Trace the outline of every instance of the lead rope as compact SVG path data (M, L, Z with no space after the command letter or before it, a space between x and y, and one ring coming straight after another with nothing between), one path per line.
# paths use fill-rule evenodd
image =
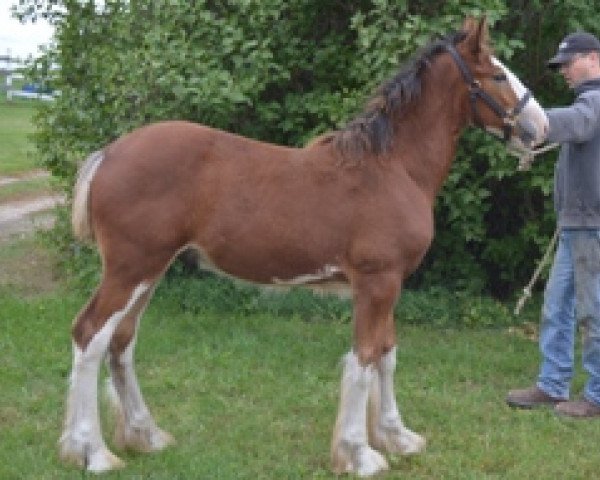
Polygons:
M547 263L554 248L558 237L559 230L557 227L544 255L538 265L529 283L523 288L523 292L516 305L514 311L514 315L518 316L526 302L531 296L533 287L537 280L543 268Z
M514 315L518 316L519 315L527 300L531 297L532 289L536 282L542 270L548 262L549 258L555 247L558 237L559 230L557 227L544 254L528 284L523 288L523 292L516 305L514 311ZM510 152L519 158L518 171L525 171L529 170L536 156L545 153L558 147L559 143L553 143L532 151L524 153L513 151Z
M530 169L533 162L536 156L545 153L554 149L560 145L557 143L552 143L547 145L531 151L524 153L509 149L509 153L513 154L519 158L518 171L527 171Z

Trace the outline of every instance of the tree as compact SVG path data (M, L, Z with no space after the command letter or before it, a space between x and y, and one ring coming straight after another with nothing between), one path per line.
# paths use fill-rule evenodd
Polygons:
M361 108L372 90L434 36L459 27L465 15L488 15L498 56L528 84L545 105L568 102L568 90L543 65L565 33L581 27L596 33L596 12L590 2L547 0L478 0L358 0L228 0L108 0L104 2L73 0L21 0L14 12L24 20L42 16L56 24L56 45L30 69L37 81L48 81L63 94L53 103L42 108L37 118L36 144L40 160L70 190L78 161L123 133L145 123L168 118L187 119L275 143L300 146L315 135L343 125ZM554 154L548 154L527 174L516 172L516 160L508 155L502 145L473 129L465 134L455 164L436 205L436 240L422 267L412 281L412 286L437 283L507 296L524 283L555 227L550 198ZM57 229L63 244L73 246L66 222Z

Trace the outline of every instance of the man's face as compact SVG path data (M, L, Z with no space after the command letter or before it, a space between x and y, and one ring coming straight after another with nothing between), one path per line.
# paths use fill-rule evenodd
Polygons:
M563 63L560 67L560 73L562 74L570 88L574 88L584 82L597 76L598 72L598 54L594 52L590 52L588 53L578 53L573 56L570 61Z

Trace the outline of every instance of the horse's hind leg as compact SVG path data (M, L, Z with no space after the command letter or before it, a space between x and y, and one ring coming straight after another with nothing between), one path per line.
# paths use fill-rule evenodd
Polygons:
M174 442L172 436L158 428L145 403L138 383L134 368L134 352L140 318L153 292L152 288L140 297L136 305L122 322L113 336L109 350L109 365L111 376L109 386L109 393L117 414L117 421L115 435L115 444L120 448L144 452L159 451Z
M111 338L121 322L130 312L150 287L146 282L126 282L121 279L105 275L101 285L88 304L77 317L72 329L73 345L73 363L64 429L60 440L61 456L64 460L71 461L91 471L100 472L120 467L124 463L111 453L106 446L102 437L99 420L97 395L98 375L100 365L106 354Z

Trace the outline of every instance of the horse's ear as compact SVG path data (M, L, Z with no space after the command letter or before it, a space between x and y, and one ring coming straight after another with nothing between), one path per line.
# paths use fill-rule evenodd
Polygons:
M463 29L467 34L467 38L466 40L472 53L476 56L488 49L489 35L487 19L484 15L480 20L478 20L472 17L467 17L463 24Z

